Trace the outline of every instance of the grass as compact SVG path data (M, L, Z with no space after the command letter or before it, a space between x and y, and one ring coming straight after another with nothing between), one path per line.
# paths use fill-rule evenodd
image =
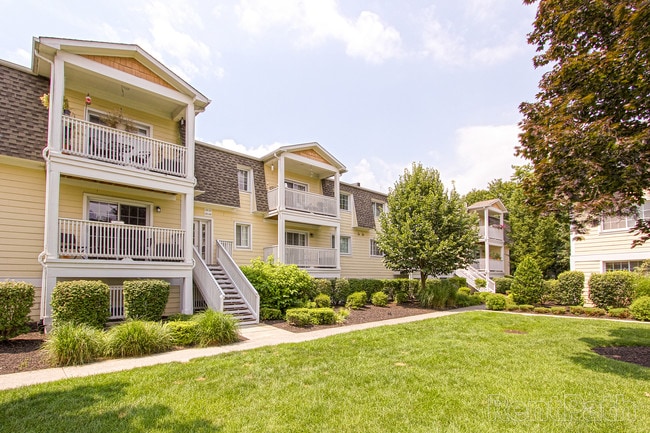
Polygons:
M0 392L0 432L57 432L80 431L107 432L422 432L608 432L645 431L650 427L650 369L605 358L592 353L591 347L613 345L650 345L650 327L646 324L474 312L418 322L350 333L304 343L283 345L201 359L185 364L169 364Z

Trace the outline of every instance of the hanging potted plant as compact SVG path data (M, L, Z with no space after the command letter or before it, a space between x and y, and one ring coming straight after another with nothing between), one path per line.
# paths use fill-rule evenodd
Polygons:
M50 97L49 93L46 93L39 97L41 103L45 108L49 110L50 102ZM69 103L68 99L64 96L63 103L63 114L65 115L69 115L72 113L69 109Z

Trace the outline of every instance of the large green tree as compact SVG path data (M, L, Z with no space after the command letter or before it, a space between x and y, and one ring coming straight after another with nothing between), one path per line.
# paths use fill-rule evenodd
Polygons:
M437 276L450 273L471 263L475 258L478 233L476 216L467 212L463 201L454 189L449 191L445 189L438 172L434 169L424 167L420 164L413 163L410 171L406 169L389 193L387 198L388 212L380 215L380 224L381 230L377 237L378 244L384 254L384 262L388 268L400 271L419 271L421 275L421 284L424 289L428 276Z
M531 161L534 168L533 175L525 180L523 186L528 201L541 209L552 211L571 208L573 226L584 229L587 223L595 223L602 214L630 214L636 205L643 203L645 190L650 189L650 71L650 2L646 0L524 0L525 4L539 3L533 30L528 36L528 42L536 46L538 53L533 60L536 67L549 68L541 79L535 103L521 103L520 110L524 117L521 123L522 132L517 153ZM650 222L639 220L637 230L642 234L641 241L649 239Z

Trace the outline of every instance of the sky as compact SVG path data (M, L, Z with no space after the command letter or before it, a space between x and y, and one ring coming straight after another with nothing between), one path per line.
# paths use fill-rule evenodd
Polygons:
M511 0L245 0L214 1L196 0L138 0L84 1L0 0L0 59L31 67L32 37L45 36L137 44L213 101L197 118L196 136L199 140L259 157L282 145L317 142L348 168L341 180L386 193L414 161L438 170L446 187L463 194L474 188L485 188L490 180L511 178L512 166L526 163L513 155L518 141L519 103L534 100L542 71L533 69L534 48L526 43L537 8Z

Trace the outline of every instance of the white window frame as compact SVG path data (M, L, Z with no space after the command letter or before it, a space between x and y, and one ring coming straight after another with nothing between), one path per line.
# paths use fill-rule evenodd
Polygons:
M603 272L617 271L620 270L629 271L633 271L634 269L642 264L643 260L613 260L609 261L604 261L602 265L603 265ZM615 269L607 269L609 265ZM627 265L625 267L620 265Z
M125 117L124 118L129 120L133 125L134 127L139 128L137 132L126 131L134 134L149 137L153 137L153 125L144 123ZM100 118L100 120L102 116L106 116L110 113L98 110L92 109L88 109L86 116L86 121L93 123L100 124L104 124L91 120L91 116Z
M103 202L120 205L122 204L126 205L142 207L146 207L147 211L146 222L146 226L152 226L153 222L153 203L141 201L125 199L111 196L107 196L90 194L84 194L83 199L83 211L84 219L90 220L89 211L91 201Z
M292 179L285 179L285 188L290 189L297 191L309 192L309 185L306 183L290 180ZM300 188L296 188L297 185Z
M286 230L285 233L285 245L290 246L304 247L308 247L309 245L309 237L310 237L308 232L292 230ZM290 243L289 242L287 238L288 235L297 235L300 237L304 237L304 245L298 245Z
M252 173L250 168L244 168L238 167L237 172L237 176L238 188L240 192L251 192L252 188ZM245 185L242 185L242 178L244 178Z
M340 240L339 251L341 255L352 255L352 237L350 236L340 236ZM344 251L343 246L343 240L347 238L347 251Z
M349 212L351 209L351 195L347 193L340 193L339 207L340 209L341 210ZM345 197L345 208L343 205L343 201Z
M636 215L626 216L606 216L601 219L600 229L603 232L628 231L633 228L634 228L638 219L643 219L645 220L650 219L650 200L641 205L636 207ZM620 224L624 221L626 226L622 227L616 227L612 228L611 226L614 222ZM606 228L606 224L611 227Z
M370 251L370 256L373 257L383 257L384 255L379 248L375 239L371 238L369 241Z
M252 250L252 224L243 222L235 222L234 227L234 239L235 249L242 250ZM248 242L247 245L241 244L238 242L241 241L241 235L239 240L238 237L238 231L239 227L246 227L247 229Z
M381 213L385 212L385 203L380 202L376 201L372 201L372 208L373 216L378 219L381 214Z

